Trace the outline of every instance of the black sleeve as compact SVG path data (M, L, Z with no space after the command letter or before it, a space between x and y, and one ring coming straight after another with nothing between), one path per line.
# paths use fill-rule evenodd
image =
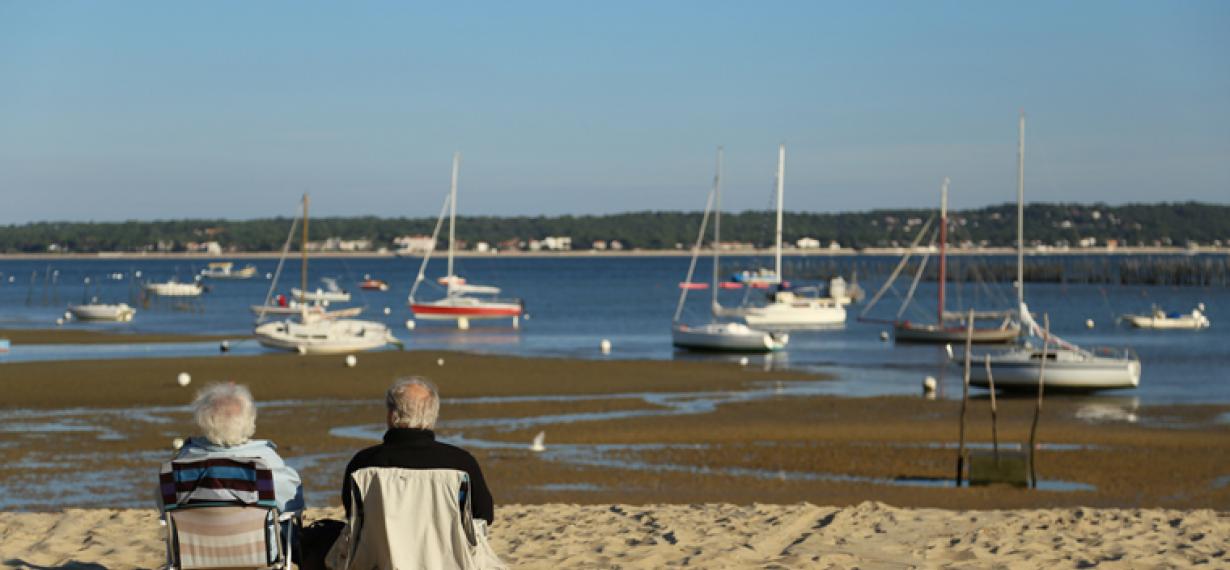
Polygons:
M351 509L351 496L352 492L351 488L353 484L351 478L351 476L356 469L356 461L359 459L357 454L348 464L344 473L341 490L341 501L344 508L347 520L349 520Z
M471 457L471 467L465 470L469 473L471 479L472 513L474 517L486 520L489 526L494 522L494 506L492 496L488 488L480 468L478 462Z

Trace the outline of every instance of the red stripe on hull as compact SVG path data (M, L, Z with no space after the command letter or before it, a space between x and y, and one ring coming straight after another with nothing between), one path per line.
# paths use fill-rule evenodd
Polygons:
M520 307L498 308L466 307L453 307L429 305L419 305L415 304L410 306L411 310L416 314L435 315L443 315L463 317L471 316L494 317L516 317L520 316L522 312Z

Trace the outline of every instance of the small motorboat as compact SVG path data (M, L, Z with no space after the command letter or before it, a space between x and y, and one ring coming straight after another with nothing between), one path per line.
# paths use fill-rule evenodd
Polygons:
M125 303L111 304L95 302L77 305L71 305L67 308L74 318L84 321L105 321L128 322L134 318L136 310Z
M364 280L359 283L359 287L362 289L367 290L388 291L389 287L388 283L379 279L375 279L365 275Z
M1124 315L1120 318L1137 328L1143 328L1165 330L1197 330L1207 328L1211 325L1210 321L1204 313L1205 305L1201 303L1187 315L1175 312L1169 313L1155 306L1150 315L1138 315L1132 314Z
M148 292L155 295L166 297L191 297L200 296L204 288L199 282L185 283L178 282L173 279L167 282L149 283L144 284L144 289Z
M253 265L249 264L241 269L235 270L233 262L212 262L208 264L208 268L201 271L202 278L221 279L248 279L256 275L258 269Z

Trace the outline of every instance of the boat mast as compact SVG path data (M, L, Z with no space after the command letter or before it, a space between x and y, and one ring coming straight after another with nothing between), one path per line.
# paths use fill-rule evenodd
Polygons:
M301 257L301 290L305 296L305 300L307 293L308 261L308 253L309 219L308 215L309 205L309 196L306 192L303 196L303 223L302 234Z
M943 182L941 190L940 227L939 233L940 241L939 251L940 255L939 269L938 308L937 323L942 329L944 321L945 301L946 271L946 241L948 224L947 219L948 195L949 179L946 177Z
M461 158L461 154L459 151L454 153L450 192L450 200L449 245L447 263L447 274L449 281L449 288L452 288L454 272L455 225L456 211L456 199L459 170L459 165Z
M784 176L785 156L785 148L784 144L779 144L779 160L777 172L776 205L777 209L776 214L776 234L775 238L776 242L775 257L775 274L778 282L782 283L782 241L783 219Z
M1019 123L1018 154L1018 178L1017 201L1017 294L1018 306L1023 306L1024 302L1023 285L1024 287L1023 272L1024 237L1023 232L1023 198L1024 176L1023 172L1024 158L1025 115L1022 109L1020 114Z
M714 181L714 223L712 285L712 309L716 317L716 310L720 307L718 296L719 282L720 240L721 196L721 183L723 148L718 146L716 169Z

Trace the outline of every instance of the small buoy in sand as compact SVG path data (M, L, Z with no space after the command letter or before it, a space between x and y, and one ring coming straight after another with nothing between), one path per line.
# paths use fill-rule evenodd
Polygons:
M749 363L749 358L745 356L744 356L740 358L739 363L742 366L747 366Z
M181 449L185 443L184 439L179 437L173 438L172 445L173 449L177 451Z
M230 344L228 340L221 341L219 346L220 352L228 352L230 349Z
M938 383L936 379L932 376L926 376L923 380L922 385L925 393L932 393L936 391Z
M443 365L444 367L445 360L442 358L438 358L437 361L437 365L442 367Z
M416 324L414 320L410 319L405 322L405 327L409 330L414 330L416 326Z
M1085 326L1090 329L1092 329L1095 327L1095 323L1093 319L1087 319L1085 322Z
M57 326L62 326L64 323L64 319L62 318L57 318L56 321L55 320Z
M387 307L386 306L383 310L383 313L386 315L390 315L391 313L391 308Z
M185 372L182 372L178 374L176 381L179 386L183 387L187 387L191 382L191 377L189 373Z
M541 452L545 451L545 447L544 443L545 437L545 432L540 431L533 439L528 449L533 452Z
M602 339L599 344L600 350L603 354L609 354L611 351L611 343L609 339Z
M347 355L345 359L345 366L352 368L357 365L357 356L353 355Z
M889 333L886 331L881 331L879 336L881 341L887 341L889 338Z
M307 354L307 350L306 346L302 345L296 346L296 350L299 355L305 355Z

